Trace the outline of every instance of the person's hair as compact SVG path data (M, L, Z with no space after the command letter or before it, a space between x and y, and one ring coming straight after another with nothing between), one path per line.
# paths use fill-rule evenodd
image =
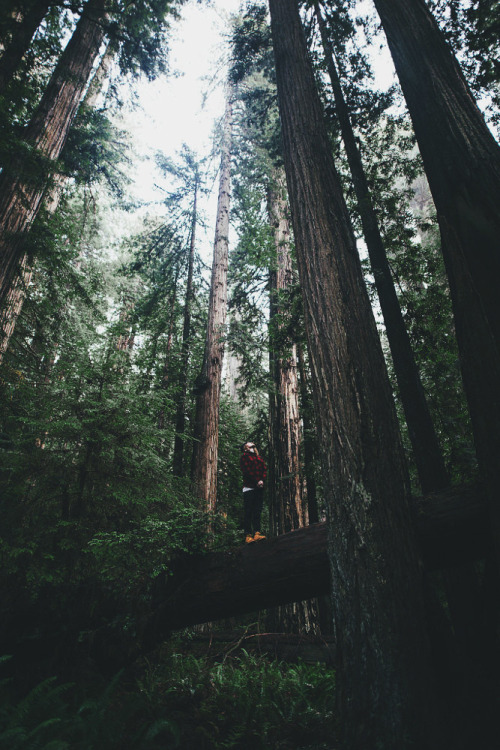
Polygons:
M247 445L248 441L247 441L243 443L240 448L241 452L244 452L245 450L245 446Z

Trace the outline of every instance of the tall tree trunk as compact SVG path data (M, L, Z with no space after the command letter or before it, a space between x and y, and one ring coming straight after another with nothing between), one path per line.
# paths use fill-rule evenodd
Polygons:
M443 746L439 722L424 611L424 599L420 565L411 521L408 478L389 381L347 210L335 166L297 6L296 0L270 0L271 18L286 169L310 357L316 417L321 440L325 498L329 514L329 551L332 573L332 597L339 662L337 697L343 743L352 750L380 746L399 750L408 740L419 747L438 748Z
M306 509L303 504L300 470L300 425L297 368L297 345L289 340L290 351L285 357L280 351L284 343L280 341L279 330L283 328L286 311L280 301L280 295L292 285L292 261L290 247L290 232L284 170L274 170L268 192L268 208L269 220L273 230L276 254L275 261L276 265L271 272L270 285L270 333L278 337L278 346L270 344L270 365L272 384L269 400L270 416L270 429L269 496L271 531L274 536L306 526L308 522ZM317 600L307 600L278 607L268 613L269 628L282 632L310 632L318 629Z
M300 439L300 428L296 350L296 345L290 341L291 353L284 358L273 343L270 349L272 388L270 395L270 503L271 531L274 535L284 533L306 525L305 513L303 509L299 461ZM280 293L290 288L292 281L292 263L290 251L290 232L285 194L285 175L275 171L268 193L268 208L269 220L273 230L276 255L276 268L271 271L270 308L270 327L276 336L282 324L275 321L281 320L284 312L279 300Z
M23 17L14 24L9 41L6 45L0 59L0 95L3 95L6 88L14 76L22 60L25 55L36 32L52 4L51 0L33 0Z
M197 391L193 454L191 477L194 492L206 510L211 512L215 509L217 490L218 435L219 429L219 410L226 316L227 308L227 281L231 150L232 128L232 93L228 91L224 124L214 249L207 330L203 366L201 375L197 380Z
M0 178L0 305L4 301L24 255L25 238L39 210L48 180L47 172L53 167L62 150L105 34L103 20L105 15L104 0L89 0L73 34L59 61L38 107L25 131L24 140L39 159L39 163L43 176L34 179L32 172L32 159L23 161L20 166L14 163L7 165Z
M334 59L334 52L318 2L315 0L314 7L320 30L338 118L346 151L364 234L392 357L402 405L413 451L422 492L436 491L447 486L449 481L441 449L434 427L395 289L361 157L351 123Z
M436 492L449 486L450 482L445 466L441 449L434 427L395 289L361 157L351 123L348 108L343 95L341 83L335 63L333 47L317 0L314 6L323 44L339 122L345 147L376 287L384 320L406 422L416 464L420 485L423 493ZM461 640L461 652L477 653L477 640L484 640L479 631L477 602L479 598L479 584L474 570L462 566L461 570L453 569L443 574L455 635Z
M179 378L179 391L177 397L176 420L173 460L173 475L179 477L184 476L184 444L185 416L189 361L190 353L191 319L191 312L193 297L193 275L197 220L197 204L199 181L198 171L196 172L193 203L190 243L184 310L183 326Z
M470 409L479 463L487 480L491 510L492 532L497 564L500 569L500 429L500 307L498 303L497 280L500 276L500 150L486 124L470 92L456 60L423 0L375 0L414 127L437 212L445 264L449 280L464 383Z

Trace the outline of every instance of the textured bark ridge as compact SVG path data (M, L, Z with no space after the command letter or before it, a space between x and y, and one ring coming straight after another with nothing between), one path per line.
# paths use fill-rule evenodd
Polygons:
M285 533L305 525L306 519L302 501L299 460L300 440L300 425L296 343L290 342L290 356L284 357L273 348L270 354L270 367L273 380L273 389L270 395L271 455L270 466L270 484L272 488L271 509L271 530L273 534ZM269 220L273 231L276 254L276 267L271 271L270 286L270 321L276 335L280 324L276 325L277 315L281 321L286 314L280 301L280 294L292 286L292 263L290 247L290 234L284 172L275 170L272 183L268 192L268 208Z
M227 552L188 557L175 569L173 575L164 579L158 586L156 593L157 611L145 630L144 645L148 648L167 635L168 631L199 623L242 614L273 606L286 604L329 593L331 584L327 547L327 525L320 522L268 540L234 549ZM429 495L415 501L414 517L424 561L428 570L446 567L481 558L484 554L487 529L487 515L484 489L479 484L454 488L438 495Z

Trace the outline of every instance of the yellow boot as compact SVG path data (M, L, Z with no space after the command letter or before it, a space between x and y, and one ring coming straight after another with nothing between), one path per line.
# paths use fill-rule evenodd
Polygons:
M259 531L258 531L254 534L253 541L256 541L261 540L267 538Z
M245 539L245 543L250 543L254 541L254 537L250 534L247 534Z

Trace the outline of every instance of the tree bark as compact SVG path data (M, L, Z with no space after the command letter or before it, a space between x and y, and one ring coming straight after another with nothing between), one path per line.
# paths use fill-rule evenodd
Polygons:
M410 516L408 479L393 401L377 330L369 302L347 210L335 166L298 11L296 0L270 0L271 20L286 169L310 357L315 408L322 450L324 493L330 520L329 551L332 573L332 600L339 659L337 696L343 743L352 750L370 747L401 748L409 738L419 747L434 748L443 746L426 625L421 570Z
M215 510L217 491L217 477L219 410L227 303L228 242L229 222L232 111L231 92L228 92L225 112L218 201L208 319L203 366L201 374L197 382L196 414L191 479L194 493L200 500L203 508L210 512Z
M8 292L4 308L0 310L0 364L7 350L18 319L22 309L27 289L31 281L33 274L33 269L28 262L28 258L25 253L20 265L20 274L15 280Z
M297 345L298 365L300 380L300 400L303 429L304 467L306 486L306 496L309 524L320 522L318 505L315 473L314 464L314 455L317 448L315 439L313 437L314 432L310 416L312 409L311 399L308 387L308 382L305 359L303 349L301 344Z
M300 424L297 367L297 346L293 341L281 342L279 333L286 325L287 312L280 300L280 295L292 286L292 262L290 246L290 232L286 194L286 178L283 170L274 169L268 191L268 216L273 231L276 254L275 260L276 266L270 272L270 327L271 331L270 364L272 383L269 396L270 428L269 496L271 533L275 536L308 525L307 513L303 501L300 471ZM317 600L300 602L274 608L268 612L268 627L280 632L318 632ZM278 349L288 346L292 350L284 356ZM278 337L278 347L272 340L273 335Z
M60 59L37 109L25 131L24 138L27 147L32 153L31 158L22 160L20 168L18 163L7 165L0 178L0 304L4 303L13 279L24 256L25 239L38 212L48 183L48 176L62 150L105 34L103 20L105 16L104 0L89 0L73 34ZM37 171L42 171L38 178L33 177L33 154L38 162Z
M331 581L328 557L328 532L326 523L319 523L252 545L245 545L228 551L188 557L160 582L156 591L157 611L148 627L149 645L166 636L168 631L195 624L253 612L265 607L294 602L331 592ZM455 487L445 492L415 499L414 519L424 560L428 571L479 559L484 556L487 531L487 506L484 488L478 484Z
M498 459L500 452L500 312L496 282L500 274L500 151L479 110L451 51L423 0L375 0L414 127L437 212L445 264L449 280L464 383L470 409L479 463L488 485L493 543L495 547L497 564L500 570L500 463Z
M22 60L25 55L36 32L52 4L51 0L33 0L24 16L13 26L9 41L1 55L0 60L0 96L4 93L6 88L14 76Z
M425 493L445 488L449 482L440 445L435 431L408 334L405 326L373 204L371 194L351 122L334 59L333 49L318 2L314 1L314 6L323 44L330 79L334 95L336 111L345 147L363 230L392 357L402 405L415 460L421 489Z
M290 341L291 354L284 358L272 343L270 353L271 374L273 386L270 396L270 515L272 535L281 534L305 526L306 522L302 499L299 458L300 438L296 345ZM272 270L270 282L270 325L276 335L283 326L283 316L287 314L283 309L279 299L281 293L290 287L292 280L292 264L290 250L290 232L285 194L285 174L275 171L268 193L268 215L273 230L276 253L276 268Z

